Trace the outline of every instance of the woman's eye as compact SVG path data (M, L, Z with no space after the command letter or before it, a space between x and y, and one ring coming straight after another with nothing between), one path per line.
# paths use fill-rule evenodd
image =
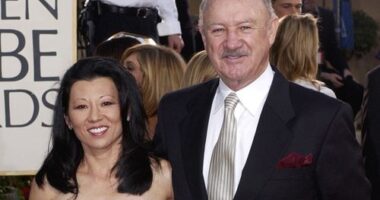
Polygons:
M114 103L110 101L105 101L107 102L103 102L102 105L103 106L107 106L115 104Z
M127 71L131 72L134 71L135 67L133 63L129 62L127 62L125 66L127 70Z
M85 109L86 107L86 105L78 105L73 108L75 109Z

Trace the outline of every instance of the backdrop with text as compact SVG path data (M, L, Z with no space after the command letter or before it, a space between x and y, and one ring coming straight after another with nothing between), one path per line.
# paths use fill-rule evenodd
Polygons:
M66 68L74 63L76 59L76 0L0 0L0 7L0 175L29 175L34 173L41 165L47 153L50 138L53 108L60 80Z

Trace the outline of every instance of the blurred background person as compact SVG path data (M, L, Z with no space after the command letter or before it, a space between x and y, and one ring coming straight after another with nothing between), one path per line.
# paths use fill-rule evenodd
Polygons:
M125 32L119 32L109 37L109 38L98 45L95 50L95 56L109 57L120 61L123 53L126 49L133 46L137 44L150 44L154 45L156 44L154 40L148 37L146 37L142 35Z
M365 161L365 167L367 176L370 181L372 185L372 200L376 200L380 199L380 65L378 67L369 72L367 76L367 85L363 103L363 120L362 134L364 137L364 144L363 149Z
M173 0L131 0L127 1L123 0L86 0L85 7L92 7L88 9L92 11L90 21L93 25L91 32L90 45L95 47L112 35L118 32L123 31L139 34L152 38L159 44L159 36L168 36L168 46L174 49L179 53L182 49L184 44L181 35L181 29L176 5Z
M193 23L189 12L189 5L188 0L175 0L178 12L178 18L180 22L181 29L183 41L184 41L184 46L181 51L181 54L186 61L188 61L194 53L195 51L195 40Z
M137 86L132 76L117 61L103 58L90 58L80 60L69 69L63 77L55 105L52 135L52 147L36 176L31 188L30 200L57 199L157 199L167 200L172 197L170 165L165 161L153 156L150 151L145 140L146 128L146 116L140 98Z
M182 80L182 86L183 88L187 87L207 81L217 77L217 73L213 67L211 62L208 57L207 53L204 49L194 55L190 60L187 65L187 67L184 76Z
M303 0L303 7L302 9L303 13L312 13L318 20L317 26L318 24L320 46L319 53L319 79L325 82L335 93L338 99L340 99L350 104L355 116L360 109L363 93L363 87L354 80L346 60L344 56L339 48L335 31L335 20L332 11L318 6L317 0Z
M187 62L195 52L195 40L193 23L189 12L189 4L188 0L175 0L178 12L178 19L180 23L181 31L181 35L184 42L184 46L180 52L183 57ZM160 43L163 44L167 45L168 41L167 42L168 37L164 37L160 37Z
M148 138L152 140L154 133L157 120L157 110L160 99L167 93L180 89L181 85L181 81L186 67L186 64L182 57L178 53L171 49L160 45L155 45L143 44L141 45L137 45L130 48L125 51L122 57L122 63L126 68L135 78L140 89L145 110L148 116Z
M270 52L270 61L273 66L277 66L278 70L289 80L310 89L316 90L334 98L336 97L333 91L325 86L323 82L317 80L317 73L318 69L317 58L319 43L317 21L311 14L306 14L304 15L289 15L284 17L280 22L275 39Z
M287 15L296 14L301 14L302 8L302 0L272 0L272 6L274 10L276 15L280 18Z

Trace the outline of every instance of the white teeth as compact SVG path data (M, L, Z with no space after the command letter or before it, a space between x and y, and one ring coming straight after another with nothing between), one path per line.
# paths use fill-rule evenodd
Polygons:
M107 127L96 127L98 128L93 128L89 130L90 133L95 134L99 134L105 131L106 129L107 131Z

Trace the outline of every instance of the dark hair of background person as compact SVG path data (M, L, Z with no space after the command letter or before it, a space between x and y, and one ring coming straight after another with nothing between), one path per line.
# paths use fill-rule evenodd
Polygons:
M146 129L146 116L139 93L138 88L132 75L127 72L121 64L114 60L109 58L99 58L93 57L80 60L67 70L61 82L54 110L54 114L51 140L52 147L36 176L36 181L39 187L43 187L45 177L52 186L63 193L73 193L76 198L79 192L76 174L78 167L82 161L84 156L84 152L81 143L76 136L73 130L69 129L65 122L64 115L68 113L68 107L71 89L74 83L81 80L90 80L100 77L106 77L112 79L119 93L119 98L123 132L122 131L121 151L118 160L112 170L114 170L119 184L116 190L121 193L141 194L148 190L152 184L153 174L151 167L151 162L148 144L145 140Z
M137 44L141 44L145 43L152 44L156 44L153 39L150 38L142 35L130 33L128 32L118 32L110 37L106 40L99 44L96 48L93 55L97 56L108 57L113 58L120 61L123 53L126 49L133 46Z

